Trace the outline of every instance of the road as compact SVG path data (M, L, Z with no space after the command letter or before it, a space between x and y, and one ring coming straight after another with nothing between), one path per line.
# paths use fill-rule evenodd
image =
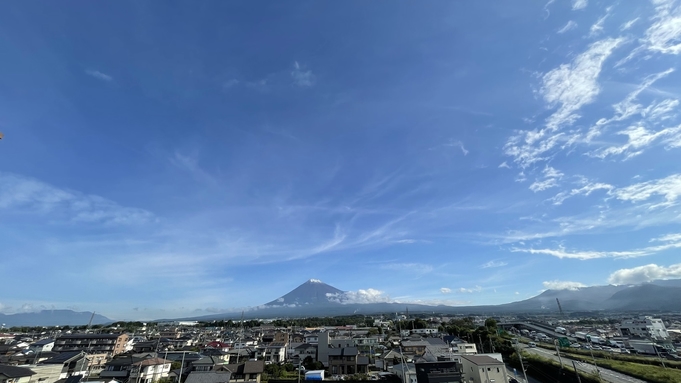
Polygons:
M542 383L540 381L529 376L528 377L529 382L525 382L522 372L518 369L515 372L512 367L508 366L506 366L507 370L507 374L510 379L511 377L516 378L519 382L523 383ZM516 374L517 371L517 376Z
M624 374L600 367L598 367L601 377L604 382L617 383L647 383L647 382ZM526 348L522 349L527 352L558 361L559 359L555 351L548 350L540 348ZM595 367L589 363L583 363L578 360L574 360L577 367L580 371L587 373L592 373L596 372ZM572 363L573 359L568 358L561 354L563 364L569 369L573 371Z
M575 342L576 338L559 333L555 332L554 329L547 325L535 322L505 322L497 324L498 326L505 327L519 326L530 330L534 330L538 332L541 332L553 338L567 337L571 342Z

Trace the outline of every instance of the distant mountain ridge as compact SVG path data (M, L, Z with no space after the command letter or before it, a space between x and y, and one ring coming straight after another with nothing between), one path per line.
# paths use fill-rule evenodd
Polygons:
M92 318L92 324L105 324L113 322L112 320L96 313L93 318L91 312L78 312L71 310L43 310L38 312L34 312L10 314L0 314L0 321L5 327L22 326L63 326L67 325L72 326L79 325L77 326L87 325Z
M557 309L556 297L560 300L561 305L565 311L681 311L681 280L659 280L636 285L614 285L585 287L568 290L547 290L535 297L523 301L506 304L498 306L511 311L531 311Z
M446 314L487 314L558 312L556 298L558 298L564 311L681 311L681 280L663 280L634 285L619 285L595 286L561 290L547 290L536 296L525 300L497 305L473 306L453 306L387 302L356 303L343 299L347 292L312 278L279 298L243 313L248 318L331 316L404 312L407 307L410 312L434 312ZM92 312L76 312L72 310L44 310L39 312L8 314L0 314L0 323L6 327L21 326L43 326L86 325L92 316ZM181 319L202 320L237 319L242 312L224 313ZM114 321L96 313L91 324L106 324Z
M681 311L681 280L668 280L654 281L636 285L616 285L596 286L559 290L546 290L534 297L520 301L497 305L473 306L451 306L388 302L374 303L344 303L340 298L345 292L315 279L311 279L279 298L244 313L245 317L256 318L323 316L334 316L356 314L369 314L402 312L408 307L410 312L432 312L458 314L486 314L558 312L556 298L558 298L564 311ZM183 319L206 320L237 318L241 313L223 313Z

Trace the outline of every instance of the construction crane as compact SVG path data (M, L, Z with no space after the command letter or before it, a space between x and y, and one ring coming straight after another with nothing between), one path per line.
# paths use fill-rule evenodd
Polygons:
M561 316L563 317L565 316L563 311L562 307L558 298L556 298L557 303L559 310Z

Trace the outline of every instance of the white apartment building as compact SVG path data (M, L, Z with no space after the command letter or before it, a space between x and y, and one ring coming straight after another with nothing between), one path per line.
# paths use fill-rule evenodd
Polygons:
M468 354L477 354L477 349L476 344L472 343L457 343L456 345L455 343L456 350L454 351L455 353L467 355Z
M504 363L487 355L462 355L461 357L462 371L465 377L465 383L505 383L509 381Z
M661 319L646 316L635 319L624 320L620 326L620 330L623 336L649 339L656 340L664 340L669 339L669 334L664 324Z
M143 383L151 383L163 378L167 378L171 368L171 361L160 358L149 358L133 364L130 373L130 380L133 381Z

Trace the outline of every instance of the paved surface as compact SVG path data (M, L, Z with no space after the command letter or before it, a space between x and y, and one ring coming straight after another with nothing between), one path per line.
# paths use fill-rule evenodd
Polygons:
M648 383L642 380L604 368L598 367L601 377L604 382L617 383ZM555 351L548 350L540 348L526 348L528 347L522 349L529 353L535 354L558 361L559 359ZM588 373L593 373L597 371L593 364L587 363L583 363L579 360L575 360L576 365L579 370ZM568 358L561 354L563 364L570 370L574 371L572 364L573 359Z
M563 334L555 332L554 329L547 325L535 322L505 322L497 324L498 326L507 327L516 326L520 326L527 329L532 330L543 333L553 338L567 337L572 343L577 339L572 336L567 336Z
M513 377L517 379L519 382L524 383L542 383L542 382L529 376L528 377L529 382L526 382L520 369L517 369L517 377L512 367L507 366L507 373L509 378Z

